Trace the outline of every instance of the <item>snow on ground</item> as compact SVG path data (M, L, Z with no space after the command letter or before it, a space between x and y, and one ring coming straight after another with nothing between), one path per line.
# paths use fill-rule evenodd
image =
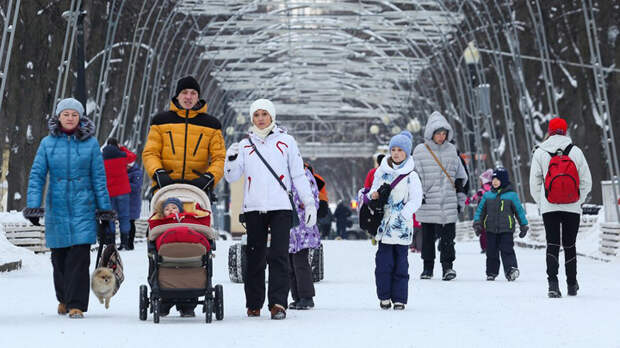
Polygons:
M138 320L138 285L145 283L147 268L144 243L138 244L136 250L122 253L125 269L125 281L107 311L91 294L90 307L85 319L75 320L57 314L49 254L39 254L25 261L27 265L20 271L0 274L0 339L3 347L56 347L73 346L96 347L173 347L405 347L499 347L541 346L548 347L620 347L618 336L620 305L620 284L617 280L619 264L601 262L580 256L578 268L581 289L578 297L546 298L545 251L516 248L522 276L512 284L501 278L494 282L485 282L484 269L485 257L479 253L479 245L473 242L457 243L456 281L444 282L437 278L420 281L421 262L419 254L410 254L410 287L409 304L404 312L379 310L374 283L374 247L367 241L325 241L325 279L316 285L315 309L308 311L288 311L288 319L279 322L270 320L265 308L259 318L247 318L245 312L243 285L229 282L227 268L227 250L233 241L220 241L215 262L214 282L224 284L225 316L223 321L205 325L203 316L180 318L175 310L158 324L153 324L151 315L145 323ZM561 275L562 293L566 292ZM435 273L440 273L440 266L436 265Z

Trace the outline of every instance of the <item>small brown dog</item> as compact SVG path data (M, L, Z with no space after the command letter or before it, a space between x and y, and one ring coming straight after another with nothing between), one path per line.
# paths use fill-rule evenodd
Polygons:
M116 279L112 269L105 267L98 267L94 272L92 276L91 286L92 290L95 294L101 303L103 304L105 299L105 309L109 308L110 298L115 294L117 287L116 283Z

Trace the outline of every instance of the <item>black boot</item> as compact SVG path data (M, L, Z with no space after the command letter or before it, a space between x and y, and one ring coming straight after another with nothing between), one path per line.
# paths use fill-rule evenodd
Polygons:
M421 279L430 279L433 277L434 261L429 261L431 262L425 261L424 262L424 267L423 271L420 276Z
M128 250L134 250L135 229L135 226L132 226L132 228L129 233L128 246Z
M443 264L442 265L443 271L443 275L442 280L447 281L454 280L452 279L456 278L456 274L455 270L452 269L452 263L445 263Z
M578 283L574 283L576 284L570 285L569 283L567 292L569 296L576 296L579 289L579 287Z
M550 280L549 282L548 297L551 298L561 298L562 295L561 294L559 287L558 281L556 280L554 281Z
M129 239L129 235L127 234L122 234L121 232L121 243L118 249L119 250L130 250L128 246Z

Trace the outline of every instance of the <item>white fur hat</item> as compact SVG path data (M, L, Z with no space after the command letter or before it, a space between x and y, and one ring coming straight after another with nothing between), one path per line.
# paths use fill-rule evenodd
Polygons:
M273 121L275 124L276 118L276 113L274 104L269 100L267 99L258 99L252 103L249 110L250 112L250 121L253 125L252 121L252 117L255 111L258 110L262 110L260 109L267 111L270 115L272 119L272 123Z

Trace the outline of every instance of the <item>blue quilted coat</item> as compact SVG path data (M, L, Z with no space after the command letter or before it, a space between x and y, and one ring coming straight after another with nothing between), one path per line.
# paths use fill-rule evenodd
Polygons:
M61 131L57 117L52 117L48 123L50 134L41 141L30 172L27 197L27 207L32 208L41 207L46 178L49 174L49 184L47 190L45 205L45 228L46 244L48 248L60 248L83 244L92 244L96 242L97 223L95 215L96 209L105 210L111 209L106 183L106 175L102 157L98 142L94 136L94 123L83 116L75 133L69 136Z

